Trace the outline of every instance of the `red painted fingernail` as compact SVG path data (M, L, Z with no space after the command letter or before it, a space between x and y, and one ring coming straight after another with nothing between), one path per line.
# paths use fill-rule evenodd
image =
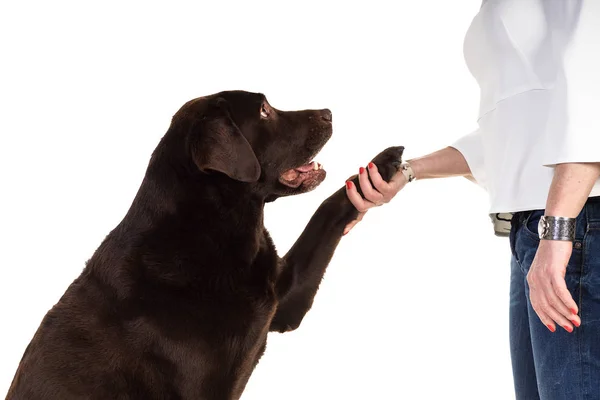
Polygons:
M570 311L575 315L577 315L577 310L574 308L573 307Z
M569 326L566 326L565 324L564 329L570 333L573 332L573 328Z
M361 174L365 172L365 168L361 167L359 169L359 173Z
M368 166L370 167L368 168L374 168L375 167L374 163L370 162Z
M551 326L553 325L548 324L546 325L548 329L552 332L555 332L555 327Z
M351 181L347 181L346 184L347 188L350 189L351 189L353 184L352 183Z
M576 327L580 327L580 322L576 321L578 320L573 320L572 322Z

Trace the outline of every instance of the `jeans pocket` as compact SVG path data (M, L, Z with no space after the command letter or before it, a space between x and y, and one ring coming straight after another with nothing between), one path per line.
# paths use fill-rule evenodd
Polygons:
M538 226L540 219L544 214L544 210L537 210L529 213L529 214L525 219L522 230L524 234L538 242L540 241L538 231Z
M519 224L516 228L515 235L515 251L514 255L523 273L527 274L537 251L540 241L538 234L538 224L541 217L544 213L543 209L534 211L525 212Z

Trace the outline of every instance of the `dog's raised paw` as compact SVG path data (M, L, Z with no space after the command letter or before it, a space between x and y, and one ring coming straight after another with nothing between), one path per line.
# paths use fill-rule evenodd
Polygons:
M402 158L404 146L395 146L389 147L381 152L370 161L377 166L377 170L383 179L388 183L399 169L402 162ZM356 218L358 211L350 201L346 193L346 188L342 187L325 201L324 205L336 207L339 211L339 207L343 207L344 211L339 214L342 215L341 221L344 225ZM359 194L364 197L364 195L360 187L358 175L353 175L346 180L352 182Z
M372 161L377 167L378 171L382 177L385 181L389 181L395 174L399 169L402 162L402 158L404 147L402 146L394 146L386 149L377 155Z

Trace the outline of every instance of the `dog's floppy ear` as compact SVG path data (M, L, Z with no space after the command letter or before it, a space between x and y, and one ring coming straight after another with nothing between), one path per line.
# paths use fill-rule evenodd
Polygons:
M252 148L231 117L227 103L224 99L220 98L209 104L204 114L196 124L194 134L198 135L191 145L192 157L197 167L202 171L217 171L225 174L231 178L243 182L255 182L259 179L261 172L260 165Z

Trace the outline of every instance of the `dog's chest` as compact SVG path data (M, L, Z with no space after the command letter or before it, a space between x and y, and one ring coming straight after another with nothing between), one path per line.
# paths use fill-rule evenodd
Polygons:
M259 250L253 264L252 270L261 275L265 282L274 287L277 281L280 271L280 264L276 249L268 231L265 228L260 240Z

